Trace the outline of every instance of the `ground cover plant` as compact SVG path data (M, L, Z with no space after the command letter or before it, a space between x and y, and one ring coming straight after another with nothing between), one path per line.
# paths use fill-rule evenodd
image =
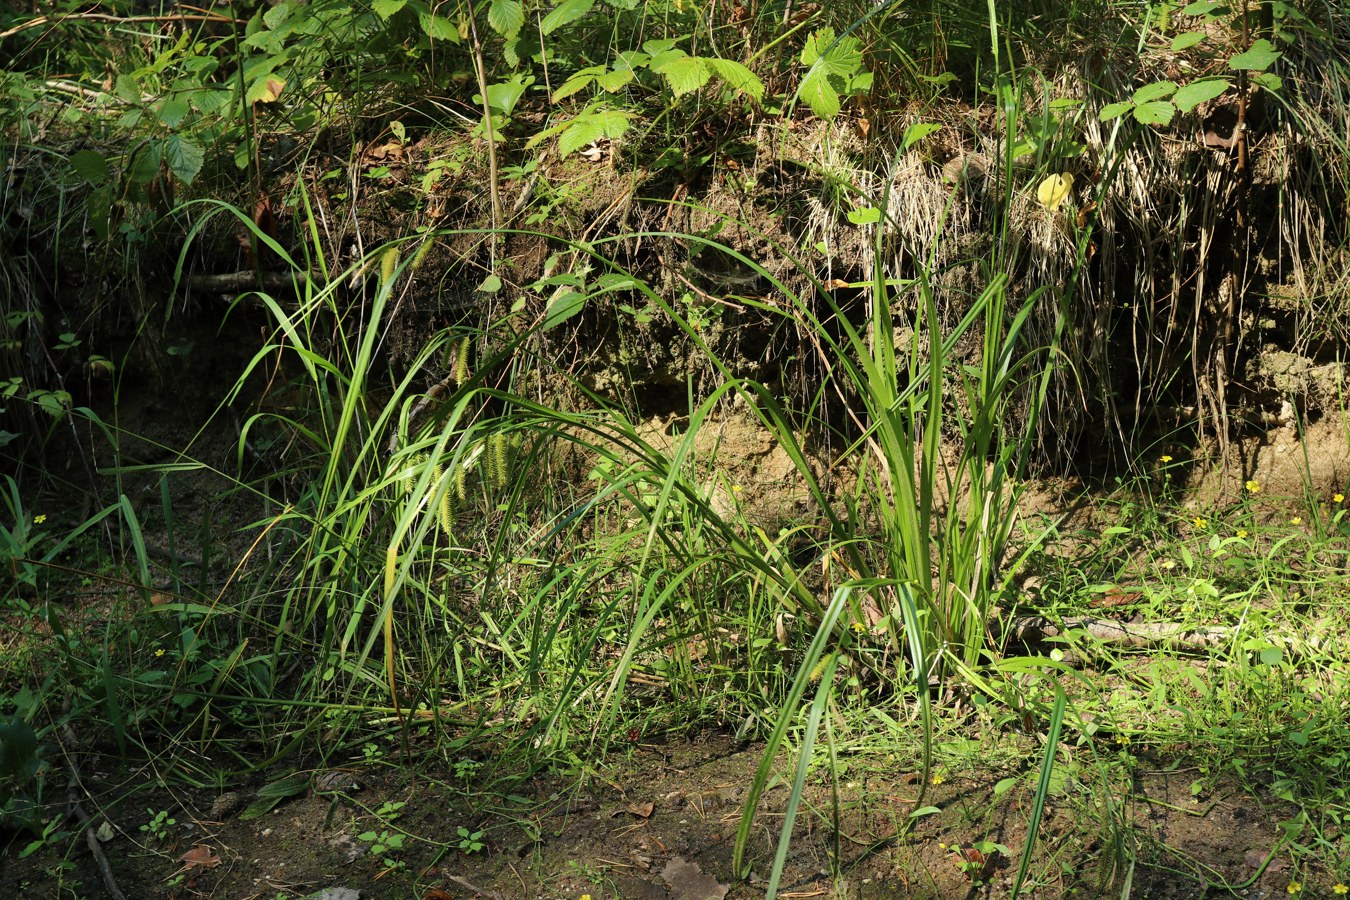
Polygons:
M0 12L4 312L0 426L4 643L0 674L0 885L19 896L554 896L1330 896L1347 893L1345 563L1350 431L1344 394L1345 10L1317 3L1085 4L1010 11L993 4L671 4L312 2L194 8L100 3Z

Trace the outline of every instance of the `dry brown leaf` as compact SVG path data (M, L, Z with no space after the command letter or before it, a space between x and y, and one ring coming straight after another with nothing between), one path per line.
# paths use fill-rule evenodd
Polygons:
M654 811L654 802L650 801L644 804L629 803L625 806L628 812L643 819L650 818Z
M221 858L216 856L212 847L204 844L199 844L179 857L179 861L184 864L184 869L189 870L200 868L213 868L221 864Z

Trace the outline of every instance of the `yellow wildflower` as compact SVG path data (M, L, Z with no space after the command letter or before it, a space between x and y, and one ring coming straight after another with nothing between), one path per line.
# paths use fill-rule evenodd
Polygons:
M47 518L46 514L40 514L35 516L33 520L35 524L44 524Z
M1160 568L1170 571L1175 568L1176 564L1174 560L1168 559L1164 559L1160 564Z
M1302 886L1300 882L1295 881L1288 883L1287 892L1292 895L1300 893L1302 890Z
M1208 521L1206 518L1197 516L1193 520L1193 525L1198 529L1204 530L1208 528Z
M1173 461L1173 456L1165 454L1159 457L1159 461L1164 464L1169 463Z
M854 621L851 625L852 630L857 634L861 634L865 632L866 628L865 624L860 621Z
M161 657L165 654L165 650L163 648L159 648L154 651L154 657Z
M1236 533L1236 536L1241 539L1245 539L1248 535L1248 530L1239 528Z
M1345 494L1338 492L1333 495L1333 502L1338 504L1342 503L1345 499Z
M1261 489L1261 486L1257 480L1249 480L1245 482L1245 488L1249 493L1254 494L1260 493Z
M945 779L940 773L936 773L932 775L931 782L932 785L939 785L943 783Z
M1337 883L1332 889L1334 894L1341 895L1350 894L1350 887L1343 883Z
M1291 525L1297 526L1302 524L1302 520L1300 516L1294 516L1289 520Z

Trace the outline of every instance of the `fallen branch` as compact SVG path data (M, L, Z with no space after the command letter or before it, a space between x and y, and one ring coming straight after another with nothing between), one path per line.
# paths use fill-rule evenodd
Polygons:
M260 274L251 269L227 273L189 276L185 282L188 287L204 291L223 294L231 294L253 289L272 290L294 289L298 294L316 286L307 273L299 272L264 272Z
M1008 635L1013 642L1032 644L1063 637L1072 632L1083 632L1100 643L1127 648L1156 646L1192 650L1211 649L1231 645L1239 635L1239 626L1198 626L1174 622L1127 623L1098 617L1078 617L1056 622L1042 616L1029 616L1014 620ZM1337 641L1332 623L1320 620L1311 624L1304 634L1290 635L1274 633L1265 636L1270 645L1292 656L1303 656L1322 651Z

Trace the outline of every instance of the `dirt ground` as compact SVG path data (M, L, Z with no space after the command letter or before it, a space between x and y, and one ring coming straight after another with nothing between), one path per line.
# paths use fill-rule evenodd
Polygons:
M529 779L494 810L466 808L465 793L392 765L308 773L309 787L256 819L245 816L262 783L226 791L171 792L135 778L88 780L113 831L102 845L126 898L302 898L487 898L712 900L763 897L788 791L785 779L768 791L752 832L749 879L736 879L731 858L745 794L759 760L758 748L714 733L666 743L635 745L590 777L551 776ZM970 898L1008 896L1025 840L1036 758L1009 791L994 788L1008 773L939 779L922 802L938 810L909 822L919 780L914 772L848 773L837 782L840 836L837 855L830 825L835 814L830 784L811 778L778 894L785 898ZM1112 829L1104 815L1102 790L1066 776L1051 799L1031 871L1038 884L1029 897L1121 897L1126 878L1133 898L1273 897L1285 894L1292 876L1286 859L1269 857L1289 809L1226 784L1192 797L1194 773L1151 771L1142 761L1132 789L1116 797L1123 826ZM0 859L0 897L110 897L83 840L62 842L17 859L28 838L13 836ZM381 854L359 835L392 827L405 834L401 848ZM161 840L139 829L153 809L175 818ZM1138 861L1132 872L1118 866L1112 848L1118 839L1132 845ZM371 813L401 802L389 827ZM1305 896L1320 896L1315 879L1304 873ZM1001 847L983 856L971 846L985 840Z

